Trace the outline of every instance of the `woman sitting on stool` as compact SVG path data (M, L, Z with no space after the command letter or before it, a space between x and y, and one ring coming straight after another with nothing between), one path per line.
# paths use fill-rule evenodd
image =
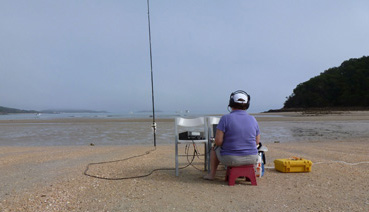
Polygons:
M255 118L247 113L246 111L249 107L250 103L250 97L246 92L239 90L234 92L230 95L229 106L232 109L230 113L222 116L218 124L215 139L215 147L211 149L210 160L210 173L203 177L207 180L213 180L220 162L227 166L238 166L250 164L256 164L258 159L258 153L257 146L260 141L260 133L258 124Z

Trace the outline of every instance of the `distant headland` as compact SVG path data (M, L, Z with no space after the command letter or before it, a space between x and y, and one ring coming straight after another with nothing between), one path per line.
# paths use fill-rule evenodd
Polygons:
M12 108L0 106L0 115L12 114L17 113L39 113L38 111L32 110L25 110Z
M93 110L75 109L50 109L38 111L34 110L27 110L12 108L0 106L0 115L12 114L31 113L49 113L53 114L64 113L107 113L107 111L97 111Z

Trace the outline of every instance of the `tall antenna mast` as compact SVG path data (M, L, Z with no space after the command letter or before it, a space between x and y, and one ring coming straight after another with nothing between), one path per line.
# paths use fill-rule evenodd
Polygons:
M153 74L152 56L151 38L150 15L149 2L149 1L150 0L147 0L148 18L148 24L149 38L150 56L150 60L151 76L151 80L152 98L152 103L153 121L152 126L153 130L154 140L154 145L156 148L156 130L155 113L154 95Z

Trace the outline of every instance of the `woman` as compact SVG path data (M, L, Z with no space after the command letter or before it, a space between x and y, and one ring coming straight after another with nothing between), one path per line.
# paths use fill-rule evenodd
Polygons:
M203 178L207 180L213 180L215 176L217 168L220 162L225 165L230 166L239 166L249 164L256 164L258 159L258 153L257 146L260 141L260 133L258 124L255 118L247 113L246 111L249 107L250 103L250 96L244 91L239 90L234 92L230 95L229 106L232 109L230 113L222 116L218 124L215 139L215 147L211 149L210 173Z

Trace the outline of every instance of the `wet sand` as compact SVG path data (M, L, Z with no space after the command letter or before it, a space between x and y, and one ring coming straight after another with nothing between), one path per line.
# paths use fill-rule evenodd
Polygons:
M266 143L268 149L265 176L257 179L258 186L252 186L240 179L230 188L224 181L225 170L220 166L216 181L206 181L201 178L205 173L202 158L196 158L193 165L180 170L179 178L175 176L174 170L159 170L146 177L121 180L103 180L83 175L88 163L111 162L99 164L91 164L87 172L89 175L107 178L121 178L145 175L155 169L166 168L174 168L174 145L167 141L158 140L157 150L144 154L154 148L149 145L90 145L64 146L16 146L4 145L0 146L0 211L369 211L369 138L364 134L353 138L338 136L334 138L321 134L320 139L304 141L275 143L271 141ZM258 117L259 124L276 122L275 128L281 123L310 121L320 123L325 121L332 122L366 123L369 119L368 112L353 112L342 114L333 114L317 116L304 116L295 113L280 117ZM288 158L292 156L302 157L313 161L312 171L308 173L281 173L274 170L274 160L280 158ZM73 124L81 122L105 125L107 121L95 120L74 120ZM32 124L39 120L23 121L18 124ZM180 160L182 166L187 165L187 157ZM164 120L161 125L170 124L173 120ZM128 160L123 159L140 154L144 155ZM179 151L184 154L184 145ZM335 133L334 129L325 134ZM53 140L54 133L48 138ZM164 135L163 139L172 139ZM8 122L2 122L6 126Z

